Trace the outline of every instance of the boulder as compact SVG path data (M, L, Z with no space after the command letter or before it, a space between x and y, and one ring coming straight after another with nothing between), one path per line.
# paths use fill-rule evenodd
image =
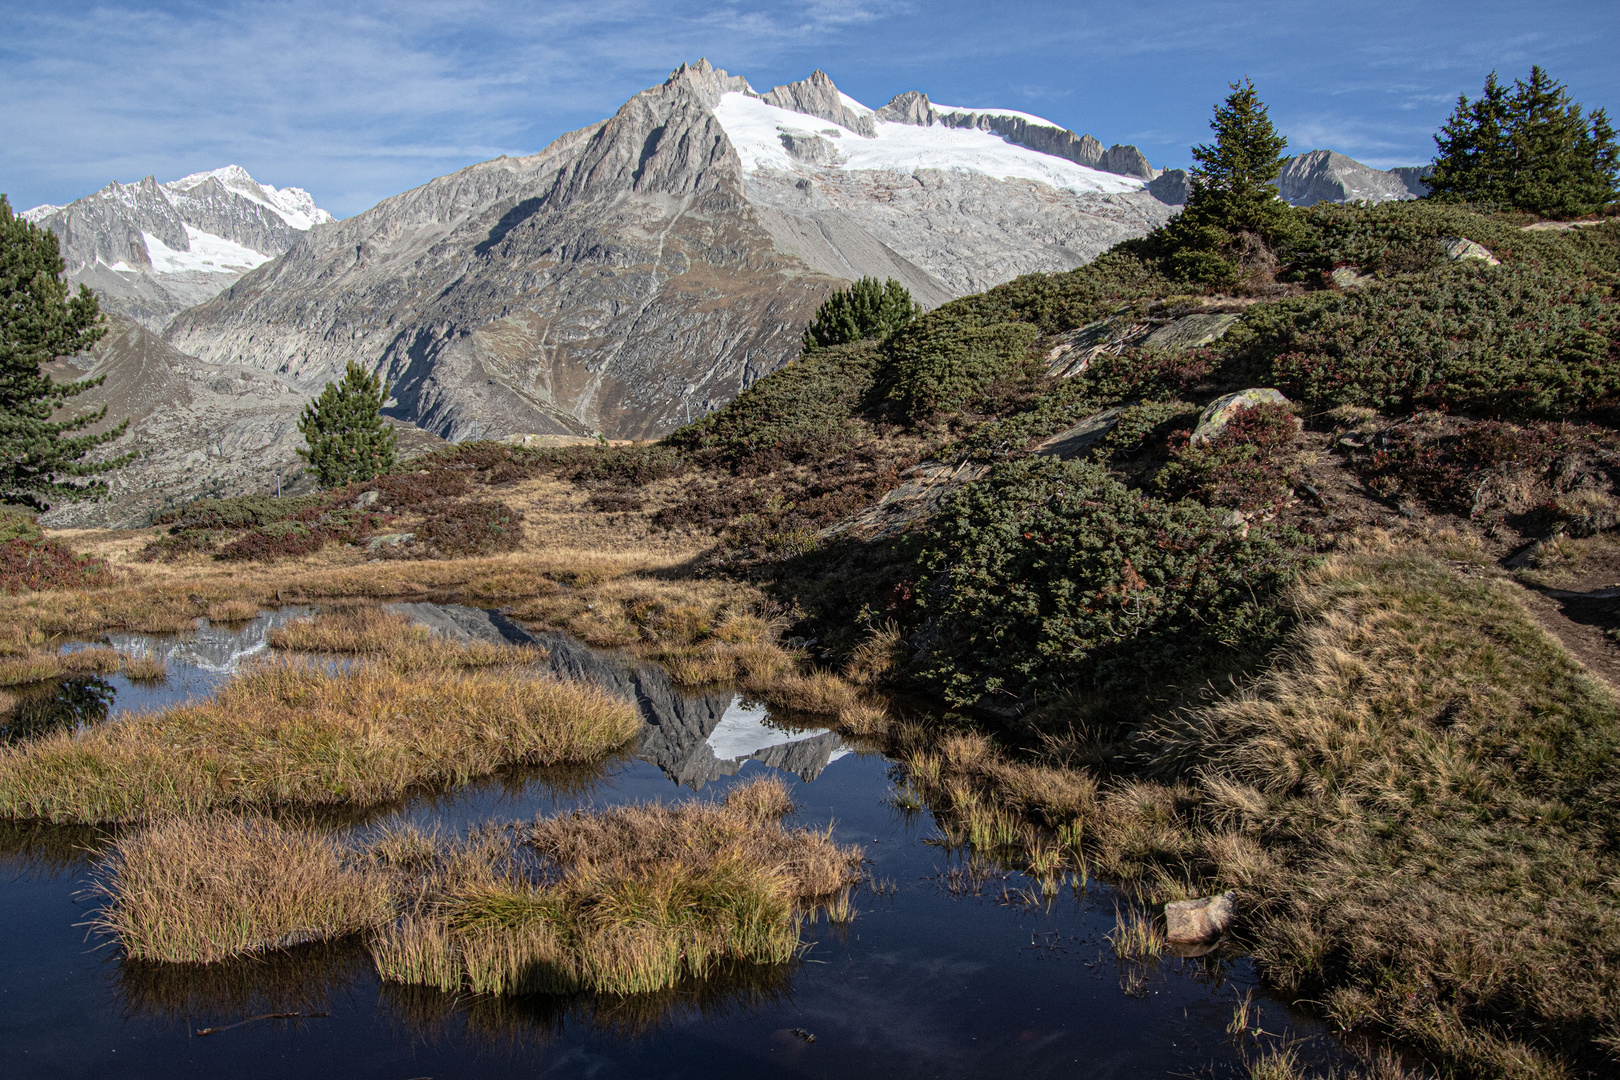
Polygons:
M380 497L380 492L376 490L370 490L361 493L356 499L353 505L355 509L364 509L377 503Z
M1200 945L1212 942L1229 929L1236 921L1235 892L1229 891L1219 895L1169 903L1165 906L1166 936L1169 943L1179 945Z
M415 539L414 533L394 533L381 535L372 538L367 545L368 551L377 551L384 547L397 547Z
M1376 280L1372 276L1361 273L1360 268L1353 266L1342 266L1331 271L1330 278L1335 285L1342 289L1352 289L1359 288Z
M1203 411L1190 439L1191 443L1198 444L1212 438L1225 428L1237 411L1265 403L1289 404L1288 399L1278 390L1271 388L1250 388L1214 399Z
M1144 347L1168 349L1185 349L1201 347L1221 338L1238 320L1239 315L1228 313L1186 315L1152 332L1143 343Z
M1491 265L1500 265L1500 260L1494 257L1488 249L1474 241L1458 237L1443 237L1441 240L1448 257L1454 261L1459 261L1472 259L1484 261Z

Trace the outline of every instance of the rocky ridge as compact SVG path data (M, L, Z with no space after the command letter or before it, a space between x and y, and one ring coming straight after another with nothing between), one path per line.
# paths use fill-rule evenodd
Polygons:
M279 189L258 183L241 167L234 165L160 184L151 175L134 184L113 184L64 206L42 205L23 212L22 217L57 234L70 284L87 284L98 293L103 310L160 331L178 311L211 298L245 273L287 250L297 238L316 225L335 220L300 188Z

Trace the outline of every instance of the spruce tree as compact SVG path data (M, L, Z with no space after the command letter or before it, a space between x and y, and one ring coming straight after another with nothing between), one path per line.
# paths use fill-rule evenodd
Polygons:
M390 394L378 375L369 375L355 361L349 361L342 381L327 384L318 398L305 407L297 424L309 447L296 452L313 466L320 484L329 488L378 476L394 466L397 434L379 412Z
M6 196L0 194L0 502L48 510L47 498L80 499L106 494L107 483L92 478L134 460L134 453L96 463L83 460L90 450L119 438L127 428L128 420L101 434L75 434L106 417L106 408L57 423L50 417L71 398L104 382L100 378L58 384L40 371L43 364L85 351L106 333L94 294L83 285L71 297L62 275L65 268L55 235L13 214Z
M874 277L863 277L847 289L834 293L821 306L814 321L803 336L804 351L872 338L886 338L915 319L922 309L897 280L891 278L882 284Z
M1567 89L1538 66L1533 66L1528 81L1516 80L1511 91L1499 84L1495 71L1488 76L1481 98L1471 102L1462 94L1449 120L1435 137L1438 150L1429 184L1432 196L1443 201L1469 201L1528 211L1546 217L1568 218L1596 212L1615 201L1620 162L1613 128L1601 107L1586 116L1580 104L1569 99Z
M1196 163L1189 171L1191 191L1183 211L1165 230L1170 274L1183 280L1219 284L1235 280L1238 270L1232 255L1241 248L1246 234L1275 249L1290 239L1296 229L1292 208L1278 198L1275 181L1284 164L1287 139L1276 131L1250 78L1230 85L1231 92L1223 104L1217 106L1210 126L1216 133L1215 143L1195 145L1190 152Z

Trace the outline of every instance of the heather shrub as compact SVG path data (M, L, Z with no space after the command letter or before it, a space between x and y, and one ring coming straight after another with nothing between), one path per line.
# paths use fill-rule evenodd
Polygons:
M211 553L217 549L220 539L211 529L177 528L167 535L157 537L146 545L135 556L141 562L173 562L195 554Z
M77 554L64 544L52 539L31 539L19 537L0 544L0 591L14 594L20 591L93 587L108 582L109 569L102 560Z
M1220 526L1213 511L1190 502L1169 503L1129 489L1096 464L1028 458L996 466L986 478L947 498L919 556L918 606L925 619L917 674L954 704L968 703L989 695L1018 699L1084 684L1106 684L1156 671L1183 675L1222 651L1263 650L1281 630L1282 616L1272 599L1297 568L1301 557L1258 533L1246 537Z
M364 491L375 490L379 493L377 506L386 506L396 511L411 509L438 500L456 498L466 495L472 488L464 474L443 469L422 470L379 477L346 491L345 495L357 496Z
M1236 411L1223 428L1202 442L1192 443L1188 431L1173 439L1168 462L1155 478L1154 487L1171 498L1193 498L1209 506L1251 513L1275 508L1289 495L1299 475L1295 447L1300 428L1291 406L1274 402L1265 402Z
M431 557L448 558L479 556L514 550L520 546L524 538L522 514L499 500L471 500L448 504L428 514L416 532L416 541Z
M168 525L172 534L187 530L237 530L251 528L298 516L325 506L326 499L322 494L280 498L264 495L216 499L209 498L199 499L159 515L153 519L153 525Z

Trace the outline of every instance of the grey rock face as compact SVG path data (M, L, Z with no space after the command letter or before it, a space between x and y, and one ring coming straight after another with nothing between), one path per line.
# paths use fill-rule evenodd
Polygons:
M1132 176L1147 180L1153 179L1155 172L1143 153L1133 145L1114 144L1103 153L1097 167L1103 170L1121 175Z
M1177 206L1184 205L1190 196L1191 188L1190 176L1184 169L1169 169L1148 182L1147 189L1154 197L1167 204Z
M97 291L103 309L158 331L180 310L210 298L253 267L286 250L308 227L333 220L299 189L266 189L239 167L231 167L159 185L152 176L129 186L116 183L63 207L38 207L23 215L58 236L70 284L84 283Z
M1405 174L1423 171L1407 169L1387 171L1374 169L1333 151L1317 150L1288 159L1277 180L1279 195L1293 205L1307 206L1324 201L1342 203L1357 201L1378 202L1413 199L1428 191L1416 192Z
M1105 163L1110 161L1136 168L1138 158L1144 165L1146 160L1134 146L1116 146L1109 149L1117 152L1111 160L1099 141L1090 135L1079 136L1068 130L1031 122L1023 117L999 113L941 112L936 107L931 110L939 124L950 127L969 127L992 132L1015 144L1105 171L1118 171ZM1124 175L1145 175L1131 172ZM1152 176L1150 167L1146 175Z
M101 432L129 417L131 434L93 453L112 457L133 449L141 455L134 463L106 475L111 491L105 501L65 504L42 516L49 527L142 527L155 514L196 497L274 493L280 479L286 492L308 489L295 448L303 444L295 424L308 397L273 372L231 364L201 365L138 324L114 318L110 332L89 354L53 366L49 373L60 381L103 376L106 382L68 401L57 420L107 407L107 417L89 430ZM400 452L407 457L443 442L413 427L400 429Z
M1125 410L1121 407L1115 407L1098 413L1065 430L1048 437L1030 449L1032 453L1067 460L1083 454L1113 430Z
M936 117L927 95L917 91L907 91L897 95L886 105L875 112L876 121L910 124L916 126L930 126L936 122Z
M1187 349L1205 346L1222 337L1238 320L1238 314L1229 313L1189 314L1153 331L1143 342L1144 347L1167 349Z
M812 165L830 165L839 164L846 160L830 140L819 135L807 132L795 131L784 131L778 136L789 154L798 160Z
M767 103L791 111L828 120L866 137L875 137L873 113L869 111L857 111L849 106L830 78L818 68L805 80L776 87L760 97Z

